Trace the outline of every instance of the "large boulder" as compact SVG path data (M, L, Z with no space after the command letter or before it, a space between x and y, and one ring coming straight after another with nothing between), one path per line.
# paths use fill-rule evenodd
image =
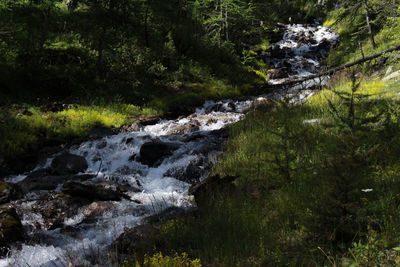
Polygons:
M168 156L172 155L172 153L180 147L177 144L169 143L158 141L150 141L152 142L147 142L143 144L140 150L140 157L139 161L143 164L145 164L151 167L156 167L160 165L163 159L167 157Z
M218 175L210 176L205 179L199 183L191 186L189 190L189 194L193 195L196 203L199 208L203 207L206 202L211 199L213 195L218 194L222 192L228 192L234 190L235 186L232 182L239 178L236 176L226 176L222 178Z
M41 169L34 171L30 174L23 180L17 183L17 184L21 189L24 194L25 194L31 191L38 190L55 190L58 185L63 183L67 180L68 176L64 175L52 175L51 170L47 169Z
M179 207L172 206L159 213L156 214L145 218L141 221L145 224L148 224L156 228L159 228L159 225L165 224L167 221L182 217L191 213L196 210L194 209L196 208L191 208L191 209Z
M0 255L5 255L8 251L10 246L12 242L23 240L24 234L23 228L19 217L16 212L15 208L10 205L4 205L0 207Z
M286 78L288 77L288 73L280 69L270 69L267 71L267 75L268 74L270 79L277 79Z
M155 115L146 114L142 114L135 117L135 118L141 126L153 125L154 124L158 123L160 119L160 117Z
M59 175L74 174L85 171L88 167L88 165L85 158L81 156L72 154L68 152L65 152L55 157L51 163L51 168L53 172Z
M87 199L93 201L118 201L122 199L129 199L131 198L124 193L107 188L103 185L89 184L80 183L72 181L68 181L63 185L62 192L71 196L76 197Z
M182 124L178 124L178 123L165 126L163 129L165 131L170 135L180 135L185 134L199 130L200 124L200 122L196 120L193 120L188 123Z
M13 200L16 200L23 197L22 192L20 188L15 184L8 183L6 182L0 181L0 204L4 204L9 202Z
M144 224L127 230L123 233L112 243L111 247L111 251L117 251L122 254L134 254L137 256L142 257L146 254L150 252L154 249L154 233L155 229L149 224Z
M79 208L89 203L89 201L85 199L81 198L76 198L66 194L48 194L33 205L33 210L41 215L43 219L44 228L49 230L61 227L66 219L71 217L77 214Z

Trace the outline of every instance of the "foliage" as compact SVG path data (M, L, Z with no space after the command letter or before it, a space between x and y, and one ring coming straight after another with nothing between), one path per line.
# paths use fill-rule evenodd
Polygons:
M398 40L399 29L397 26L399 18L398 15L399 2L388 0L368 0L367 2L370 14L371 24L373 37L376 44L375 48L371 45L365 20L365 12L362 6L362 1L357 1L345 0L343 1L334 1L337 7L329 12L324 24L332 27L341 35L341 43L337 49L330 54L328 61L330 64L337 65L348 63L354 61L363 57L361 50L365 56L382 51L389 48L399 45ZM397 64L397 55L394 53L389 56L389 61L393 64ZM369 69L376 72L376 65L380 62L374 62L377 64L369 64Z
M159 250L170 252L186 251L206 264L225 266L311 266L317 266L341 264L351 266L372 266L389 264L397 261L397 247L400 241L398 215L398 197L400 193L397 154L400 148L399 135L399 110L396 104L392 104L396 93L386 94L387 86L381 82L355 81L340 83L312 98L302 106L287 105L288 101L279 103L270 102L248 115L246 119L230 128L231 137L213 172L222 175L236 175L240 177L235 183L236 189L214 195L200 211L192 216L171 221L162 227L158 237Z
M114 127L118 127L133 121L133 116L140 114L157 114L157 111L147 108L140 108L136 106L118 103L111 104L113 105L99 106L75 106L68 109L57 112L44 112L37 108L31 106L16 108L5 108L0 110L0 118L2 125L0 129L0 154L7 156L13 156L24 151L31 143L44 138L63 138L70 139L85 136L89 133L90 129L96 126Z
M176 253L172 256L164 255L160 252L153 255L145 255L142 265L134 258L127 259L122 262L121 267L157 267L161 266L170 267L200 267L202 266L199 259L193 259L195 260L190 259L188 255L185 253L180 254Z

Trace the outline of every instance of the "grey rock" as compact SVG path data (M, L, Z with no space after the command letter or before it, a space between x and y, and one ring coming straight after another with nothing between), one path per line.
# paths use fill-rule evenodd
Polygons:
M41 199L33 205L33 210L41 215L44 220L44 228L49 230L57 228L62 227L65 219L73 216L77 214L79 208L89 203L89 201L85 199L81 198L76 198L66 194L47 194Z
M4 204L9 202L13 200L16 200L22 197L23 195L21 189L15 184L8 183L6 182L0 181L0 204Z
M30 174L23 180L17 183L17 184L21 189L24 194L25 194L31 191L38 190L51 190L55 189L58 185L63 183L67 180L68 176L64 175L52 175L48 169L42 169L35 171Z
M74 174L85 171L88 167L88 165L85 158L81 156L72 154L67 152L64 152L53 159L51 166L52 172L59 175Z
M102 201L118 201L124 198L127 199L131 199L126 195L124 193L120 192L107 188L103 185L90 184L86 184L70 181L68 181L63 185L62 192L71 196L76 197L87 199L93 201L99 200Z
M235 187L232 182L239 178L236 176L226 176L222 178L218 175L210 176L205 179L199 183L191 186L189 190L189 194L193 195L195 199L196 205L200 208L204 207L210 199L213 199L212 196L220 193L234 190Z
M180 147L176 144L172 143L167 143L159 141L153 141L151 142L147 142L143 144L140 150L140 157L139 161L142 163L147 165L153 167L159 166L164 158L168 156L172 155L172 153Z
M0 255L3 256L9 251L9 247L13 242L20 241L24 239L24 231L19 217L16 212L15 208L11 205L8 204L0 206Z
M134 254L140 257L152 251L154 247L154 234L155 230L151 225L145 224L127 230L122 234L112 243L111 247L111 251L117 251L123 254Z

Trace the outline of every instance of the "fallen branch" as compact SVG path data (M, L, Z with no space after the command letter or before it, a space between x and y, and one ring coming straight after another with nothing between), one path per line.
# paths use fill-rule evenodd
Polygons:
M356 65L372 60L381 56L387 53L390 53L394 51L400 50L400 45L397 46L383 51L355 61L338 67L336 67L321 73L307 76L308 77L303 77L286 81L280 84L276 84L275 86L282 86L293 85L293 84L305 82L305 81L326 76L331 75L338 71L349 68ZM271 85L265 86L267 85L263 85L263 87L271 87Z

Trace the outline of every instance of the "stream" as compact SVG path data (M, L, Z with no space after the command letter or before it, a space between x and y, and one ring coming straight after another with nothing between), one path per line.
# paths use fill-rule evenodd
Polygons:
M191 115L172 120L163 120L133 132L125 132L88 141L56 154L37 166L32 172L8 177L4 181L15 184L23 189L23 197L11 202L21 220L25 237L23 242L12 244L10 250L0 261L0 266L65 266L79 258L79 263L91 265L88 255L94 251L105 255L111 243L127 229L140 225L143 219L171 207L189 208L195 206L193 197L188 194L189 187L207 177L221 152L222 145L226 138L226 126L244 119L246 111L254 108L268 98L275 97L276 91L271 94L240 100L208 101ZM325 27L313 25L287 25L281 41L271 46L267 53L258 57L276 67L270 73L270 84L278 85L293 77L305 77L316 72L320 67L320 61L338 41L338 36L331 30ZM300 87L292 87L292 94ZM306 88L314 86L308 82Z

